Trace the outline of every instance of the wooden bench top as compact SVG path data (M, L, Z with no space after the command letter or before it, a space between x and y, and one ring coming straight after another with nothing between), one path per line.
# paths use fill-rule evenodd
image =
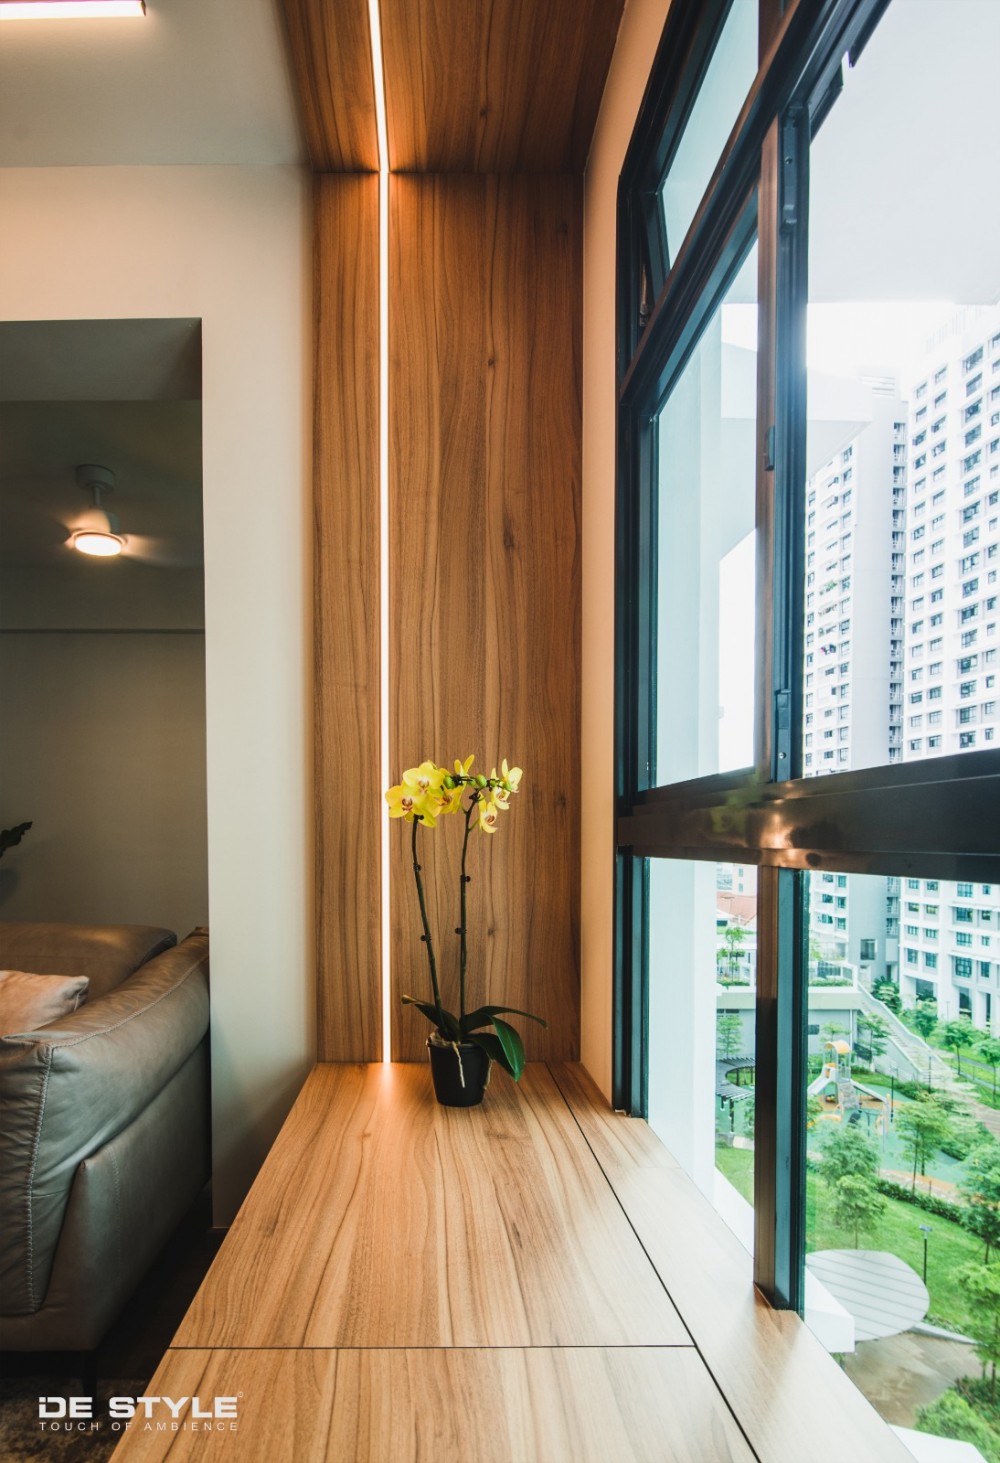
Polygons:
M482 1108L455 1111L436 1105L425 1065L321 1065L314 1069L148 1390L155 1397L238 1396L237 1428L157 1430L135 1421L114 1458L384 1460L434 1459L434 1463L606 1463L751 1460L785 1463L913 1463L910 1455L795 1315L772 1311L752 1287L749 1257L645 1123L613 1114L581 1066L531 1064L518 1087L496 1073Z

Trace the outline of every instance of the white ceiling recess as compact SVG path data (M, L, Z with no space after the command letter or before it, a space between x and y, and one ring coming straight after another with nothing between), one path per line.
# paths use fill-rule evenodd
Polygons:
M143 19L109 20L10 21L0 24L0 167L155 165L261 165L300 164L304 158L277 0L147 0L147 14Z

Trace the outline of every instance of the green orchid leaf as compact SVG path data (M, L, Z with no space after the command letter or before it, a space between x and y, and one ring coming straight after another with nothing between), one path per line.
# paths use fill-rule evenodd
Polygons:
M404 994L401 998L402 1003L412 1005L422 1013L436 1028L440 1027L437 1009L434 1004L422 1001ZM443 1010L442 1015L445 1034L451 1039L459 1041L462 1037L458 1019L450 1012Z
M502 1043L496 1035L489 1033L473 1033L469 1035L468 1040L479 1047L485 1052L516 1080L516 1076Z
M509 1008L497 1006L483 1006L465 1016L461 1023L463 1032L467 1033L492 1022L495 1016L506 1014L514 1014L525 1017L534 1021L540 1025L547 1028L547 1022L543 1019L528 1012L515 1008Z
M519 1080L525 1064L525 1053L522 1041L517 1031L511 1026L497 1017L493 1017L494 1028L507 1056L509 1064L508 1068L515 1080Z

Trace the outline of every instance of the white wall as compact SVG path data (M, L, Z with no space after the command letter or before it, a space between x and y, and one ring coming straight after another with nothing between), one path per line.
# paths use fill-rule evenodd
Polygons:
M163 569L122 559L94 561L67 552L65 565L2 570L0 589L0 827L32 820L30 835L0 863L0 919L162 925L182 936L208 919L203 578L200 569Z
M6 169L0 172L3 266L0 270L0 320L200 316L203 322L203 406L207 704L207 787L213 1010L213 1082L217 1222L228 1221L278 1129L314 1054L310 779L309 320L310 234L308 177L301 168L208 167Z
M582 792L584 813L582 832L582 1006L581 1053L583 1062L606 1095L610 1098L612 1054L613 780L615 406L615 342L614 295L617 185L620 171L667 12L668 0L627 0L586 170L584 211L583 454Z

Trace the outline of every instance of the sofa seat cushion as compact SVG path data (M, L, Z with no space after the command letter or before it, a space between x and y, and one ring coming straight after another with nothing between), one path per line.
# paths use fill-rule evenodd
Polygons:
M176 935L168 929L136 925L90 926L67 923L0 922L0 968L39 973L54 972L69 976L86 976L90 979L89 1000L93 1001L118 986L143 965L164 950L176 944Z
M89 982L87 977L35 973L13 970L0 970L0 1036L29 1032L61 1020L79 1008L87 998Z

